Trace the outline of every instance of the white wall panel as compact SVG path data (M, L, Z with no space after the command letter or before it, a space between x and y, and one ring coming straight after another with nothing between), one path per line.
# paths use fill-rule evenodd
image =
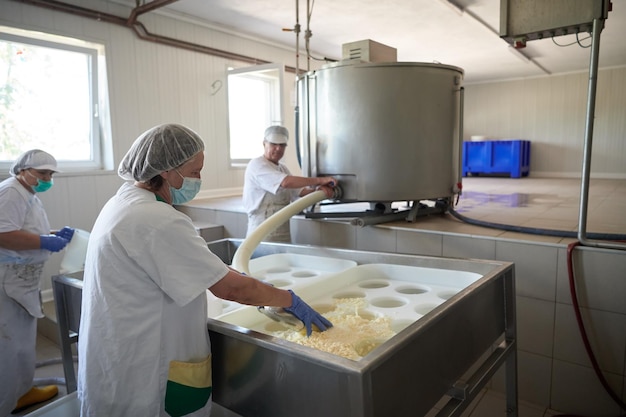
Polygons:
M464 136L467 140L473 135L484 135L491 139L523 139L531 141L531 163L530 176L575 177L581 176L587 107L588 72L573 74L466 86L465 105ZM623 111L626 106L626 68L599 70L597 89L593 139L591 175L598 178L626 178L626 171L626 118Z

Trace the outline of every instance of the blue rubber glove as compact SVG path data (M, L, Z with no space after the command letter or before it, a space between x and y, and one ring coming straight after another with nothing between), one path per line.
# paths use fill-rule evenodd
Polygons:
M69 240L63 238L52 234L50 235L40 235L40 248L53 252L58 252L64 248L69 242Z
M55 233L56 236L63 238L69 241L71 241L72 238L75 231L76 230L68 226L64 227L60 230Z
M284 310L292 314L304 323L306 328L307 337L311 335L312 331L312 325L315 324L320 331L324 331L333 326L332 323L316 311L306 303L291 290L289 290L292 296L292 303L290 307L284 308Z

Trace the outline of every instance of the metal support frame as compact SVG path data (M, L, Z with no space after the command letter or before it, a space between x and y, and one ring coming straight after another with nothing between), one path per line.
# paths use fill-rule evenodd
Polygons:
M401 220L405 220L409 222L415 222L417 217L432 214L441 214L446 212L448 205L436 204L433 208L423 204L418 201L413 201L409 210L398 210L386 213L380 212L374 210L358 211L336 212L319 212L309 211L305 212L305 218L321 219L326 218L352 218L350 224L361 227L389 222Z
M507 388L506 394L507 402L506 416L515 417L518 415L517 402L517 391L516 386L510 384L510 379L516 379L516 344L515 340L506 340L494 350L494 351L472 375L468 381L463 383L457 383L449 392L449 396L453 397L441 408L436 417L456 417L461 415L489 381L495 373L505 363L505 367Z
M58 323L60 347L61 347L62 361L66 384L67 394L71 393L77 390L77 381L72 350L72 346L78 342L78 335L80 323L82 292L83 284L82 280L62 275L52 276L52 286Z
M500 36L515 47L524 47L528 41L584 31L590 28L592 40L589 69L589 77L581 181L581 187L577 238L582 245L603 248L626 250L626 244L608 241L595 241L587 239L587 216L594 120L598 70L600 38L606 20L611 9L611 0L574 0L568 10L563 10L566 3L570 6L565 0L557 2L547 2L540 0L501 0L501 18ZM539 11L541 16L535 16Z

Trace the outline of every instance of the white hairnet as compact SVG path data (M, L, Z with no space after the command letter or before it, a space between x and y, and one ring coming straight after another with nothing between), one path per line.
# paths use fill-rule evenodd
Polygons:
M126 180L147 181L161 173L180 166L198 153L204 150L204 143L198 134L192 130L184 126L176 124L163 124L152 128L140 135L135 141L120 163L118 170L118 175Z
M12 176L18 175L20 171L31 168L58 172L56 159L48 153L42 150L36 149L32 149L21 154L10 167L9 172Z
M289 135L288 131L285 127L276 125L275 126L271 126L266 129L264 133L264 140L270 143L279 144L286 144L288 141Z

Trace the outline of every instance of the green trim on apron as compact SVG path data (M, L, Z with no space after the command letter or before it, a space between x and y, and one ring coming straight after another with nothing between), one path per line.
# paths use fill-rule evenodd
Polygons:
M205 407L211 396L212 392L212 382L211 355L209 354L207 358L201 362L191 362L171 361L169 366L168 379L166 387L165 404L165 410L171 417L181 417L201 409Z
M201 409L206 405L211 396L212 391L212 387L196 388L176 383L172 381L168 381L167 386L165 402L165 410L171 417L180 417Z

